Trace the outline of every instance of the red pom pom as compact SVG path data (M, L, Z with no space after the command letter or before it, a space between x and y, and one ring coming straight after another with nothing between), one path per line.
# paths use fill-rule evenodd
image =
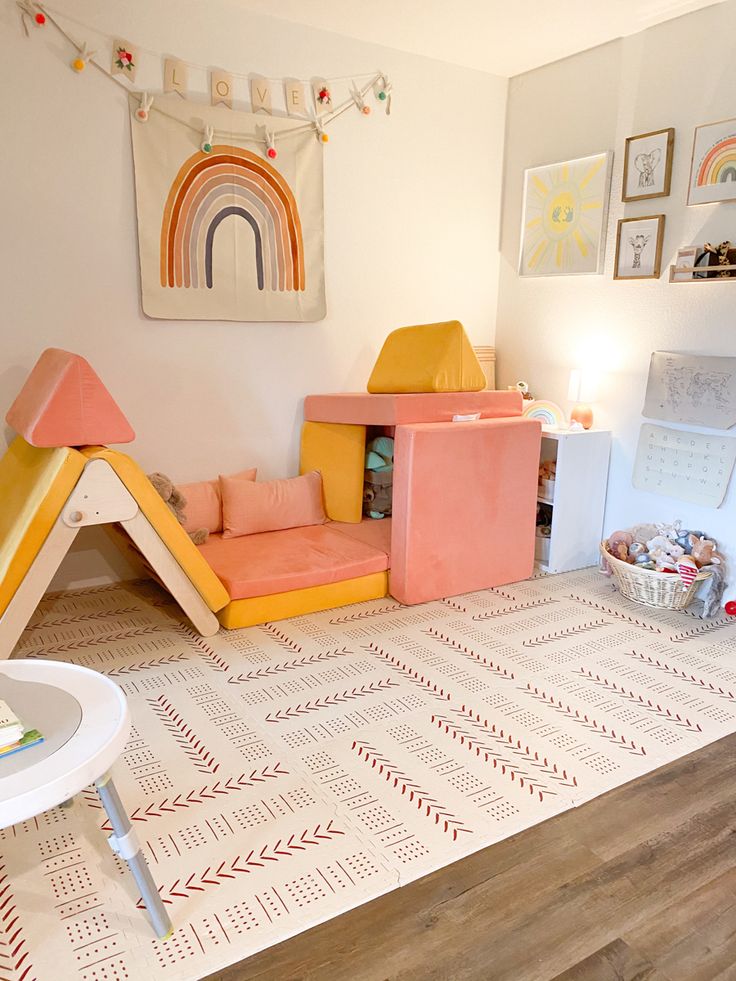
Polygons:
M46 17L41 11L35 14L34 19L37 25L42 26L46 23Z
M725 604L725 612L730 616L736 616L736 601L730 601Z
M271 159L275 159L277 156L277 152L275 148L271 147L270 146L267 150L267 156Z

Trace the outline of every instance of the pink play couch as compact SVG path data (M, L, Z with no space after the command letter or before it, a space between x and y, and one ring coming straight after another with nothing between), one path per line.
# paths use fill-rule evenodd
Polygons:
M308 397L305 402L305 421L309 425L362 427L366 440L377 430L395 435L393 518L360 520L360 498L354 501L354 519L225 539L213 533L200 550L229 593L231 601L218 615L223 626L234 628L303 614L390 595L404 604L414 604L529 578L533 568L537 477L541 432L540 423L522 416L522 399L517 392L477 392L418 395L346 394ZM344 457L326 449L323 461L310 456L309 467L323 471L326 514L344 513L344 500L331 499L336 469L362 466L362 452ZM478 413L477 421L452 422L454 416Z

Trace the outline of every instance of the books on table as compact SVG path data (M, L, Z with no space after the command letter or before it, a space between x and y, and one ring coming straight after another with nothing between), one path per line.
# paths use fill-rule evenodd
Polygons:
M17 742L24 734L25 728L19 719L5 701L0 700L0 747Z
M26 730L23 724L6 702L0 699L0 758L8 756L42 742L44 737L37 729Z
M6 756L9 756L22 750L27 749L44 741L43 735L38 730L34 729L26 732L19 740L12 744L0 747L0 759Z

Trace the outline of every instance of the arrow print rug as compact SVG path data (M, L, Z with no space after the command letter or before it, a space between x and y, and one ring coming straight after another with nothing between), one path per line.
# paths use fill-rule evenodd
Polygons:
M93 790L84 792L69 809L58 808L0 833L0 977L6 981L141 981L151 977L184 981L200 978L637 777L736 730L736 621L646 609L628 602L592 569L411 607L386 599L201 639L180 620L165 594L150 584L119 584L46 597L17 647L17 656L63 660L91 667L116 680L129 699L134 727L113 773L176 931L167 942L154 939L130 875L106 846L107 821Z

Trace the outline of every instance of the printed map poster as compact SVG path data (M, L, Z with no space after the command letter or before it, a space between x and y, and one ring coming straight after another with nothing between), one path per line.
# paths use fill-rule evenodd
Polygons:
M736 357L722 357L690 355L668 352L653 352L651 359L643 415L650 418L726 430L736 424Z
M151 318L184 320L281 321L317 321L326 316L323 251L323 145L303 120L260 116L189 102L174 94L156 97L144 123L136 117L140 99L130 96L132 141L134 157L143 312ZM275 158L267 158L266 127L274 136ZM211 142L206 141L206 127L213 127Z

